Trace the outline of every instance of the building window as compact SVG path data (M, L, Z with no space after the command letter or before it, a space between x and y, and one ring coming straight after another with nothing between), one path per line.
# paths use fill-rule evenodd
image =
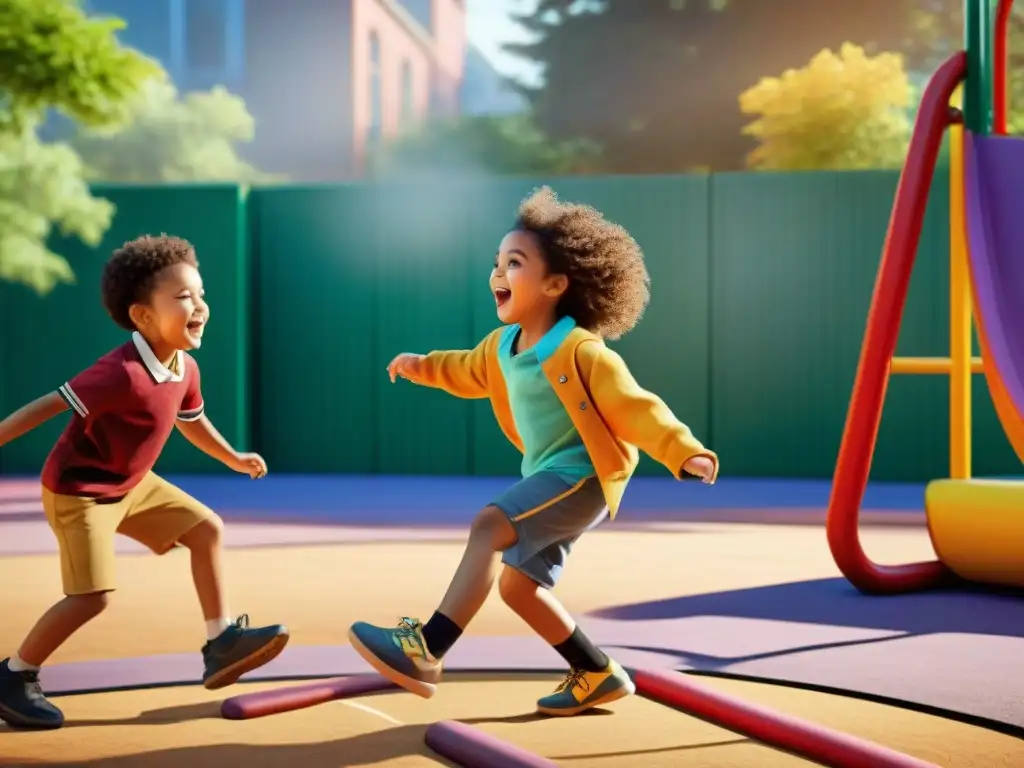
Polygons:
M221 70L225 68L227 63L227 29L228 25L226 0L184 0L185 30L185 55L186 65L191 68Z
M398 0L398 2L419 25L428 33L432 31L432 0Z
M383 104L381 64L381 48L380 39L376 32L371 32L369 40L369 77L370 99L370 116L367 134L367 140L369 144L374 144L379 141L381 136Z
M410 61L407 59L403 61L401 73L401 121L403 125L409 125L414 119L415 115L413 69Z

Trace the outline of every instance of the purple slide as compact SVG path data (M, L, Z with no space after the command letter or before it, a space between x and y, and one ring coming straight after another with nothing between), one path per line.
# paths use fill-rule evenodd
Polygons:
M965 131L965 210L975 316L988 385L1002 425L1019 458L1024 462L1024 138L997 136L978 136Z

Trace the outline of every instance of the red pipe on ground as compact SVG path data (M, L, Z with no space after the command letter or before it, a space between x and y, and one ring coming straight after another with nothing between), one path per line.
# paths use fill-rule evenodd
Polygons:
M844 576L862 593L892 594L925 589L936 585L949 573L939 561L923 562L899 566L881 566L868 558L859 539L859 511L870 473L890 372L890 361L894 355L909 284L921 234L931 184L945 129L951 121L949 100L966 75L968 57L961 51L948 58L931 77L923 94L904 168L900 177L870 307L861 353L835 470L826 524L827 536L833 558Z
M697 684L678 672L658 670L636 670L631 673L639 693L652 700L767 744L833 768L939 768L933 764L877 744L766 708Z
M997 8L993 42L993 131L999 135L1006 135L1008 131L1008 50L1009 23L1014 0L1000 0Z

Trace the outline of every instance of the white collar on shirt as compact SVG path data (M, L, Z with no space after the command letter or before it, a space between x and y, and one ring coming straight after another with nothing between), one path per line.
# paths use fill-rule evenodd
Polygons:
M135 331L132 335L133 341L141 357L149 372L157 383L176 382L181 382L184 377L185 366L184 361L184 353L179 349L176 353L172 365L176 370L172 370L159 361L146 340L139 332Z

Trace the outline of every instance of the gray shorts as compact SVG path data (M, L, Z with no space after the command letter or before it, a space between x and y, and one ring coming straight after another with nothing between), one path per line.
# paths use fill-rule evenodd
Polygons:
M517 543L503 552L502 563L519 571L543 587L553 588L560 575L573 544L582 533L599 525L609 513L599 480L593 476L572 485L553 472L541 472L524 478L491 503L507 515L518 535Z

